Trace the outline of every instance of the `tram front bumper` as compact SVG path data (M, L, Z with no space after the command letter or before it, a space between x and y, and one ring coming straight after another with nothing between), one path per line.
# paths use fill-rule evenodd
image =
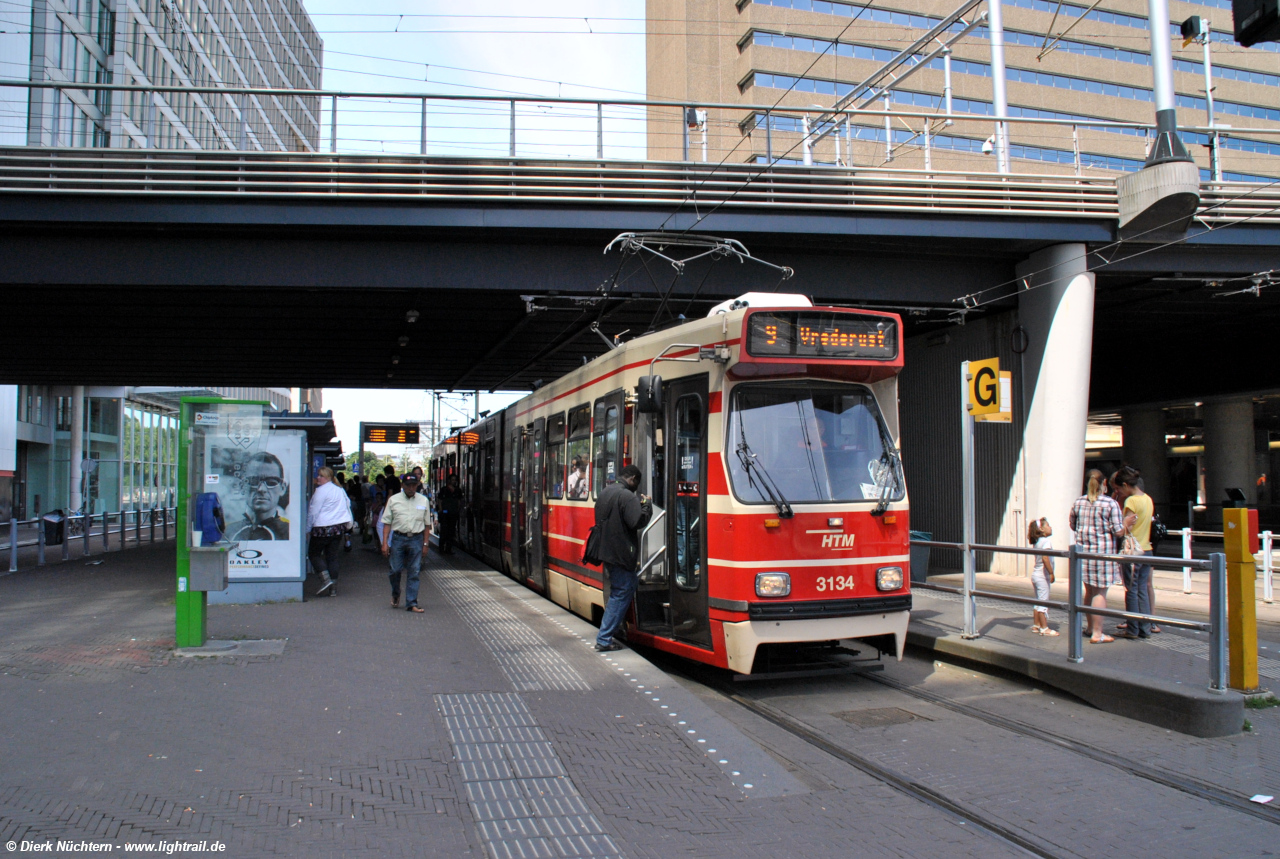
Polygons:
M903 658L910 612L906 611L838 618L825 618L801 620L753 620L723 623L728 668L743 674L750 674L758 647L763 644L792 644L849 639L856 639L889 634L895 636L896 654L899 660Z

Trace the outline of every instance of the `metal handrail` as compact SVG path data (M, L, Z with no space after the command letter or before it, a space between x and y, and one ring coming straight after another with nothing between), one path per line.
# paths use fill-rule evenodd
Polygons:
M666 509L660 509L657 514L650 521L641 532L638 543L643 547L645 538L648 534L666 515ZM637 576L643 575L646 570L661 557L665 554L667 547L664 541L662 546L647 560L644 562L638 571Z
M92 555L91 539L96 536L101 538L101 552L110 551L110 538L112 534L120 535L120 551L128 547L128 516L133 515L134 546L156 542L156 514L161 513L162 542L170 540L170 526L175 524L177 507L158 507L134 510L106 511L100 514L71 513L63 514L62 561L69 560L71 542L77 538L83 540L82 558ZM45 517L48 513L34 518L20 520L13 516L9 521L9 540L7 544L0 544L0 552L7 550L9 554L8 573L18 572L18 550L33 547L37 548L37 566L46 566ZM20 540L18 536L19 527L36 526L35 540ZM147 516L150 539L145 542L142 537L142 519ZM81 524L81 533L74 535L70 533L72 523ZM93 530L94 521L100 519L103 524L102 530L95 534ZM111 527L111 520L118 517L119 527Z
M969 639L981 637L976 625L977 597L1023 604L1052 606L1068 611L1068 660L1077 663L1083 662L1083 619L1087 614L1141 622L1152 622L1205 631L1210 634L1209 656L1210 692L1223 693L1227 690L1226 677L1226 562L1224 553L1212 553L1209 560L1080 552L1073 543L1066 551L972 543L968 544L912 539L909 545L934 548L955 549L970 553L981 551L1007 554L1048 556L1068 559L1068 602L1061 603L981 590L970 586L968 575L960 588L914 582L913 587L959 594L966 603L966 627L962 636ZM1210 617L1208 623L1105 608L1096 608L1083 604L1083 579L1082 564L1086 559L1161 567L1206 569L1210 571Z

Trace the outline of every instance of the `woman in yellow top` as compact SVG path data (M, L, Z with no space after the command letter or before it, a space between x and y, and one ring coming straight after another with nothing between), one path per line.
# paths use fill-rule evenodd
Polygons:
M1154 555L1149 537L1154 508L1152 500L1140 487L1140 471L1126 465L1113 475L1111 483L1117 501L1122 504L1126 515L1131 513L1136 517L1129 529L1129 534L1133 536L1146 556ZM1131 613L1152 614L1151 587L1152 567L1148 564L1122 564L1125 589L1125 610ZM1151 633L1150 622L1128 620L1122 637L1130 639L1149 638Z

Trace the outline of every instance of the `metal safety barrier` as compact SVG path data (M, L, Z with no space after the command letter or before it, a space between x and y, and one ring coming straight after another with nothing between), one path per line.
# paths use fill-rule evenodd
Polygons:
M8 542L0 545L0 554L7 551L9 558L8 573L18 572L20 549L35 547L36 551L36 566L45 566L47 562L46 524L62 523L61 561L70 560L70 546L77 537L82 541L81 559L92 555L92 537L99 536L102 554L110 551L112 534L117 535L119 552L129 547L131 527L134 547L168 541L176 516L176 507L168 507L92 514L73 514L64 516L61 520L46 520L43 516L24 520L10 518L8 530ZM34 527L35 535L23 540L19 529ZM144 517L146 522L148 539L143 539ZM96 532L95 523L102 523Z
M964 602L964 638L980 638L976 625L977 597L1022 604L1041 605L1066 611L1068 616L1068 661L1083 663L1083 622L1086 614L1133 621L1143 621L1200 631L1209 632L1209 690L1220 694L1227 690L1226 559L1225 553L1212 553L1208 560L1079 552L1074 543L1065 551L972 543L968 544L911 539L910 546L1062 558L1068 559L1068 602L1043 600L978 589L965 579L960 587L914 582L910 587L959 594ZM1083 578L1082 563L1085 559L1131 564L1137 562L1156 568L1188 567L1210 572L1210 598L1209 621L1205 622L1105 608L1098 608L1083 604Z
M1257 570L1263 581L1263 601L1268 604L1274 603L1274 587L1273 583L1274 571L1274 535L1270 530L1259 533L1259 562ZM1196 531L1189 527L1168 532L1172 535L1176 534L1181 538L1182 556L1189 559L1193 557L1193 538L1207 538L1220 540L1224 537L1222 531ZM1192 594L1191 568L1183 566L1183 594Z

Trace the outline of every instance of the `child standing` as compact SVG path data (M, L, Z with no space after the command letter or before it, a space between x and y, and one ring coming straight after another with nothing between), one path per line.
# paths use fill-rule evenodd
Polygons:
M1054 580L1054 567L1052 557L1037 554L1031 577L1037 599L1048 600L1050 592L1050 585ZM1052 529L1046 518L1042 518L1028 525L1028 540L1035 549L1052 550ZM1032 630L1037 634L1048 636L1059 636L1058 631L1049 628L1047 620L1047 608L1043 606L1034 606L1034 624Z

